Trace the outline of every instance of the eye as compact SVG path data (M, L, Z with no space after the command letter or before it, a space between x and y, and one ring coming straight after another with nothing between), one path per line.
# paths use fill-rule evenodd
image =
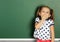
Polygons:
M48 12L47 12L45 13L50 13Z

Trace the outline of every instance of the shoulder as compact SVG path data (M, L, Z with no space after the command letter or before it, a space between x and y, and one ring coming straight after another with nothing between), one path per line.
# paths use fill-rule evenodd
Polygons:
M36 17L35 20L39 20L39 17Z
M35 22L39 22L40 18L39 20L39 17L36 17L35 20Z
M54 24L54 20L50 19L48 20L49 26L55 25Z
M54 23L54 20L50 19L49 20L50 23Z

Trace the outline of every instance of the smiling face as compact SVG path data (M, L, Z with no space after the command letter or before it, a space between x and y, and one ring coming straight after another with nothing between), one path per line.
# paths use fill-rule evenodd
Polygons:
M50 9L46 7L43 7L39 13L40 16L42 17L47 14L51 15L50 14Z

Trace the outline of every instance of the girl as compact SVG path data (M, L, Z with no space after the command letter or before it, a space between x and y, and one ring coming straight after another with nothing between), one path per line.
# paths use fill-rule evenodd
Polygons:
M37 12L35 20L35 26L34 35L33 35L35 39L36 37L37 41L38 42L54 42L55 35L54 32L54 21L53 14L53 10L47 6L39 6Z

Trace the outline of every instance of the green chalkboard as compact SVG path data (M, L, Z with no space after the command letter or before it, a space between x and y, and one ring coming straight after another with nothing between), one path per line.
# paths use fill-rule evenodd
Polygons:
M59 24L60 20L59 17L60 19L60 0L0 0L0 38L33 38L33 36L34 26L33 28L34 24L33 26L34 22L33 23L34 19L35 15L34 17L35 10L37 6L42 4L46 5L50 7L54 10L54 15L55 21L54 19L55 25L55 37L60 37L60 32L59 34L60 30L60 22Z

